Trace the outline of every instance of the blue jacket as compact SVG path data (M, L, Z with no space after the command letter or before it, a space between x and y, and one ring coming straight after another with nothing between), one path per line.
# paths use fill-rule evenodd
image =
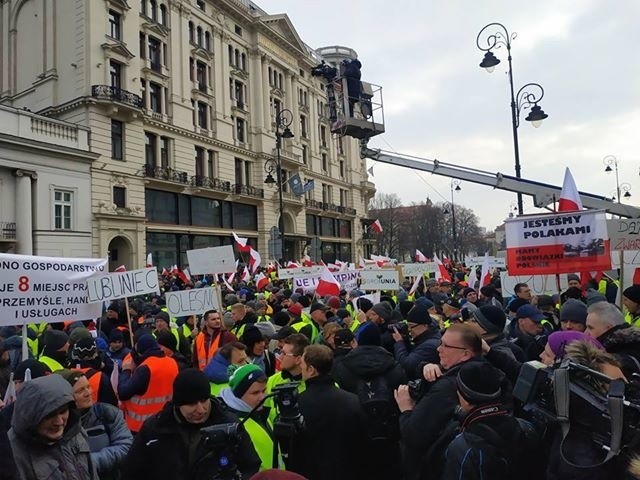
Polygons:
M226 383L229 381L228 367L230 366L230 361L227 359L218 351L204 369L204 373L211 382L219 384Z
M404 369L406 374L409 379L421 378L422 376L420 369L421 364L428 363L434 363L438 364L440 361L437 349L440 343L441 337L441 332L431 326L430 329L415 338L413 348L409 351L404 341L395 342L394 347L394 357Z

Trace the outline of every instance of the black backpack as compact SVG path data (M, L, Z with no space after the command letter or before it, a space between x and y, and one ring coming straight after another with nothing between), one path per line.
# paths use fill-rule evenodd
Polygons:
M368 434L369 439L376 441L390 440L397 437L398 424L397 417L398 417L392 393L388 386L384 376L379 376L372 379L365 380L361 379L358 380L356 392L360 401L361 406L367 418Z

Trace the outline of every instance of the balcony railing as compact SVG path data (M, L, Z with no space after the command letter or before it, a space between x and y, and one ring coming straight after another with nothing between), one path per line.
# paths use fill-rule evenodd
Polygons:
M16 240L16 222L0 222L0 240Z
M187 172L180 171L167 167L157 166L145 164L142 171L144 177L154 178L184 184L190 184L191 180Z
M264 189L258 188L252 186L240 184L233 184L233 191L237 194L241 195L245 195L260 198L264 198Z
M322 210L323 208L323 202L321 202L311 199L305 199L305 206L308 208Z
M311 199L305 199L305 205L307 208L314 209L322 210L332 212L340 213L355 216L357 211L354 208L337 205L327 202L322 202Z
M138 95L120 88L107 85L92 85L92 97L103 100L109 100L125 104L137 108L142 108L143 104L142 98Z
M225 192L231 192L231 183L227 181L223 181L217 178L213 178L201 176L191 176L191 185L198 187L208 188Z

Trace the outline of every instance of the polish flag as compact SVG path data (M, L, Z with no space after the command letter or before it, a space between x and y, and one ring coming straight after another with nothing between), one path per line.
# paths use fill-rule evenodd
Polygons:
M224 275L222 275L223 281L228 289L231 291L234 291L233 287L231 286L231 282L232 282L235 276L235 272L231 274L230 274L228 278L225 278Z
M188 269L186 269L183 271L179 269L176 267L175 271L171 273L173 273L184 283L189 283L191 278Z
M379 219L377 219L370 225L369 229L376 233L382 233L383 231L383 229Z
M169 273L165 267L163 267L161 274L163 276L167 276Z
M261 263L261 257L258 251L250 247L250 260L249 262L251 270L251 273L255 273L255 272L260 265Z
M262 289L269 283L269 278L261 272L255 277L255 282L257 290L261 290Z
M337 259L335 261L335 265L338 267L339 271L346 270L348 270L348 264L347 262L343 262Z
M337 265L333 263L329 263L327 266L327 267L330 271L331 272L338 272L340 269L341 268Z
M123 265L121 265L117 267L114 271L115 272L124 272L126 271L126 267Z
M251 279L251 276L246 266L245 266L242 273L241 280L242 281L246 283L247 282Z
M424 277L420 276L417 276L409 292L409 295L413 295L417 289L421 280Z
M491 280L491 277L489 265L488 252L486 252L484 258L482 266L481 271L479 282L479 288L489 284Z
M247 246L248 239L246 238L236 236L238 235L234 232L232 232L234 238L238 249L241 252L250 252L252 246L248 245Z
M416 256L415 261L418 262L427 262L428 260L426 256L418 249L416 249Z
M583 291L587 288L587 284L591 281L592 277L591 273L589 272L580 272L580 286Z
M290 261L286 264L285 268L299 268L302 266L296 262Z
M191 277L190 272L188 268L185 268L182 272L184 277L188 280L186 281L191 281Z
M633 276L632 283L634 285L639 285L640 283L640 268L635 268Z
M440 278L449 281L451 281L451 277L448 271L441 260L440 260L435 252L434 253L434 261L437 263L439 271L437 272L436 273L436 278Z
M180 270L178 268L176 264L174 264L171 270L171 274L176 275L178 274Z
M318 284L317 284L315 292L317 296L338 296L340 292L341 288L340 284L326 267L323 267L321 275Z
M583 209L580 197L573 177L568 167L566 167L562 190L560 194L558 209L559 212L563 212L578 211Z

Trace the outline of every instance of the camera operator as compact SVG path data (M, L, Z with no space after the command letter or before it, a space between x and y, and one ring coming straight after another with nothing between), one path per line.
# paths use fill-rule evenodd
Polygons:
M305 348L302 358L302 376L306 384L306 390L299 396L299 409L305 421L306 428L295 436L290 453L290 461L287 465L288 469L313 480L350 480L363 478L362 462L364 458L366 424L359 400L355 394L339 389L331 376L333 353L329 347L322 345L312 345Z
M448 328L442 336L438 351L440 364L426 364L423 369L424 378L429 382L428 389L421 398L413 399L407 385L401 385L395 393L396 401L401 412L400 419L400 429L401 439L404 449L404 469L407 480L439 479L445 449L451 438L446 441L437 441L443 434L448 423L454 418L456 406L458 402L456 377L462 365L473 362L486 362L481 356L482 346L480 337L468 326L455 324Z
M437 321L431 317L429 310L429 306L422 302L418 301L410 311L407 316L407 320L408 332L411 338L412 342L409 350L403 336L394 325L392 335L395 342L394 347L394 357L404 369L406 374L409 379L419 378L421 374L419 366L425 363L435 363L439 359L437 349L440 343L441 337L439 326ZM433 305L430 301L429 304Z
M125 462L122 479L139 480L145 478L157 480L192 480L221 478L222 460L220 451L215 451L207 442L201 431L203 427L238 422L238 417L224 409L218 399L211 398L209 383L205 375L197 369L189 368L180 372L173 383L173 400L165 404L161 412L145 421L140 431L136 436ZM229 477L247 479L259 470L260 460L245 430L240 428L238 445L224 445L225 450L231 450L233 457L227 461L234 462L241 477Z

